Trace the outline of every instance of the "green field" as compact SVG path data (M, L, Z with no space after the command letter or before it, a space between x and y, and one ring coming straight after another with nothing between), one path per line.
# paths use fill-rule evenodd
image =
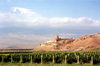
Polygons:
M90 65L96 66L100 66L100 52L96 51L88 51L84 52L39 52L25 53L11 53L13 52L9 53L11 52L7 53L0 53L0 66L92 66Z

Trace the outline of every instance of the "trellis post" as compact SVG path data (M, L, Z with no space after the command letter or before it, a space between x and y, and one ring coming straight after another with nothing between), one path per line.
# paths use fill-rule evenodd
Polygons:
M22 55L20 55L20 63L22 63Z
M55 63L54 56L53 54L53 65Z
M11 54L11 63L13 63L13 58Z
M30 57L31 60L31 64L32 62L32 55L30 56L31 58Z
M43 62L43 55L41 55L41 65Z
M2 55L2 64L4 61L4 57Z
M93 64L93 56L91 56L91 64Z
M77 56L77 64L79 64L79 56Z
M65 55L65 64L67 64L67 55Z

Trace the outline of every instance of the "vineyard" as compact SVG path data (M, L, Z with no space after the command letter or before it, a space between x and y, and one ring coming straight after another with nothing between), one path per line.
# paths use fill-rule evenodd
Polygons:
M6 54L8 53L4 54L0 54L0 62L5 63L9 63L7 62L14 63L42 63L40 64L47 63L53 63L53 64L57 63L72 64L72 63L83 64L87 63L92 64L100 64L100 52L35 52L31 53L10 53Z

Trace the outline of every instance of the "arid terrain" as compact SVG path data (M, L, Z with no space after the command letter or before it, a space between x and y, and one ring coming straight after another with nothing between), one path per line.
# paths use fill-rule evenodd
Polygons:
M40 46L39 46L33 50L36 51L80 51L91 50L100 49L100 33L94 33L96 34L86 35L79 38L74 39L72 38L59 38L59 36L56 36L56 39L44 42L43 44L40 44Z

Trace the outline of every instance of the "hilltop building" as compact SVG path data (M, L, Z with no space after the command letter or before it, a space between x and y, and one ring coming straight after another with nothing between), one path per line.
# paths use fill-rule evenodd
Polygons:
M57 35L55 39L55 41L59 41L60 39L58 35Z
M70 42L69 43L73 41L73 39L71 38L59 38L58 34L54 40L50 40L45 42L42 44L39 45L42 46L50 46L57 45L60 40L66 41L66 43ZM63 43L64 43L64 42L63 41Z
M60 40L62 38L59 38L58 34L54 40L49 40L45 42L42 44L40 44L40 46L44 46L51 45L53 42L53 45L56 45L56 42Z

